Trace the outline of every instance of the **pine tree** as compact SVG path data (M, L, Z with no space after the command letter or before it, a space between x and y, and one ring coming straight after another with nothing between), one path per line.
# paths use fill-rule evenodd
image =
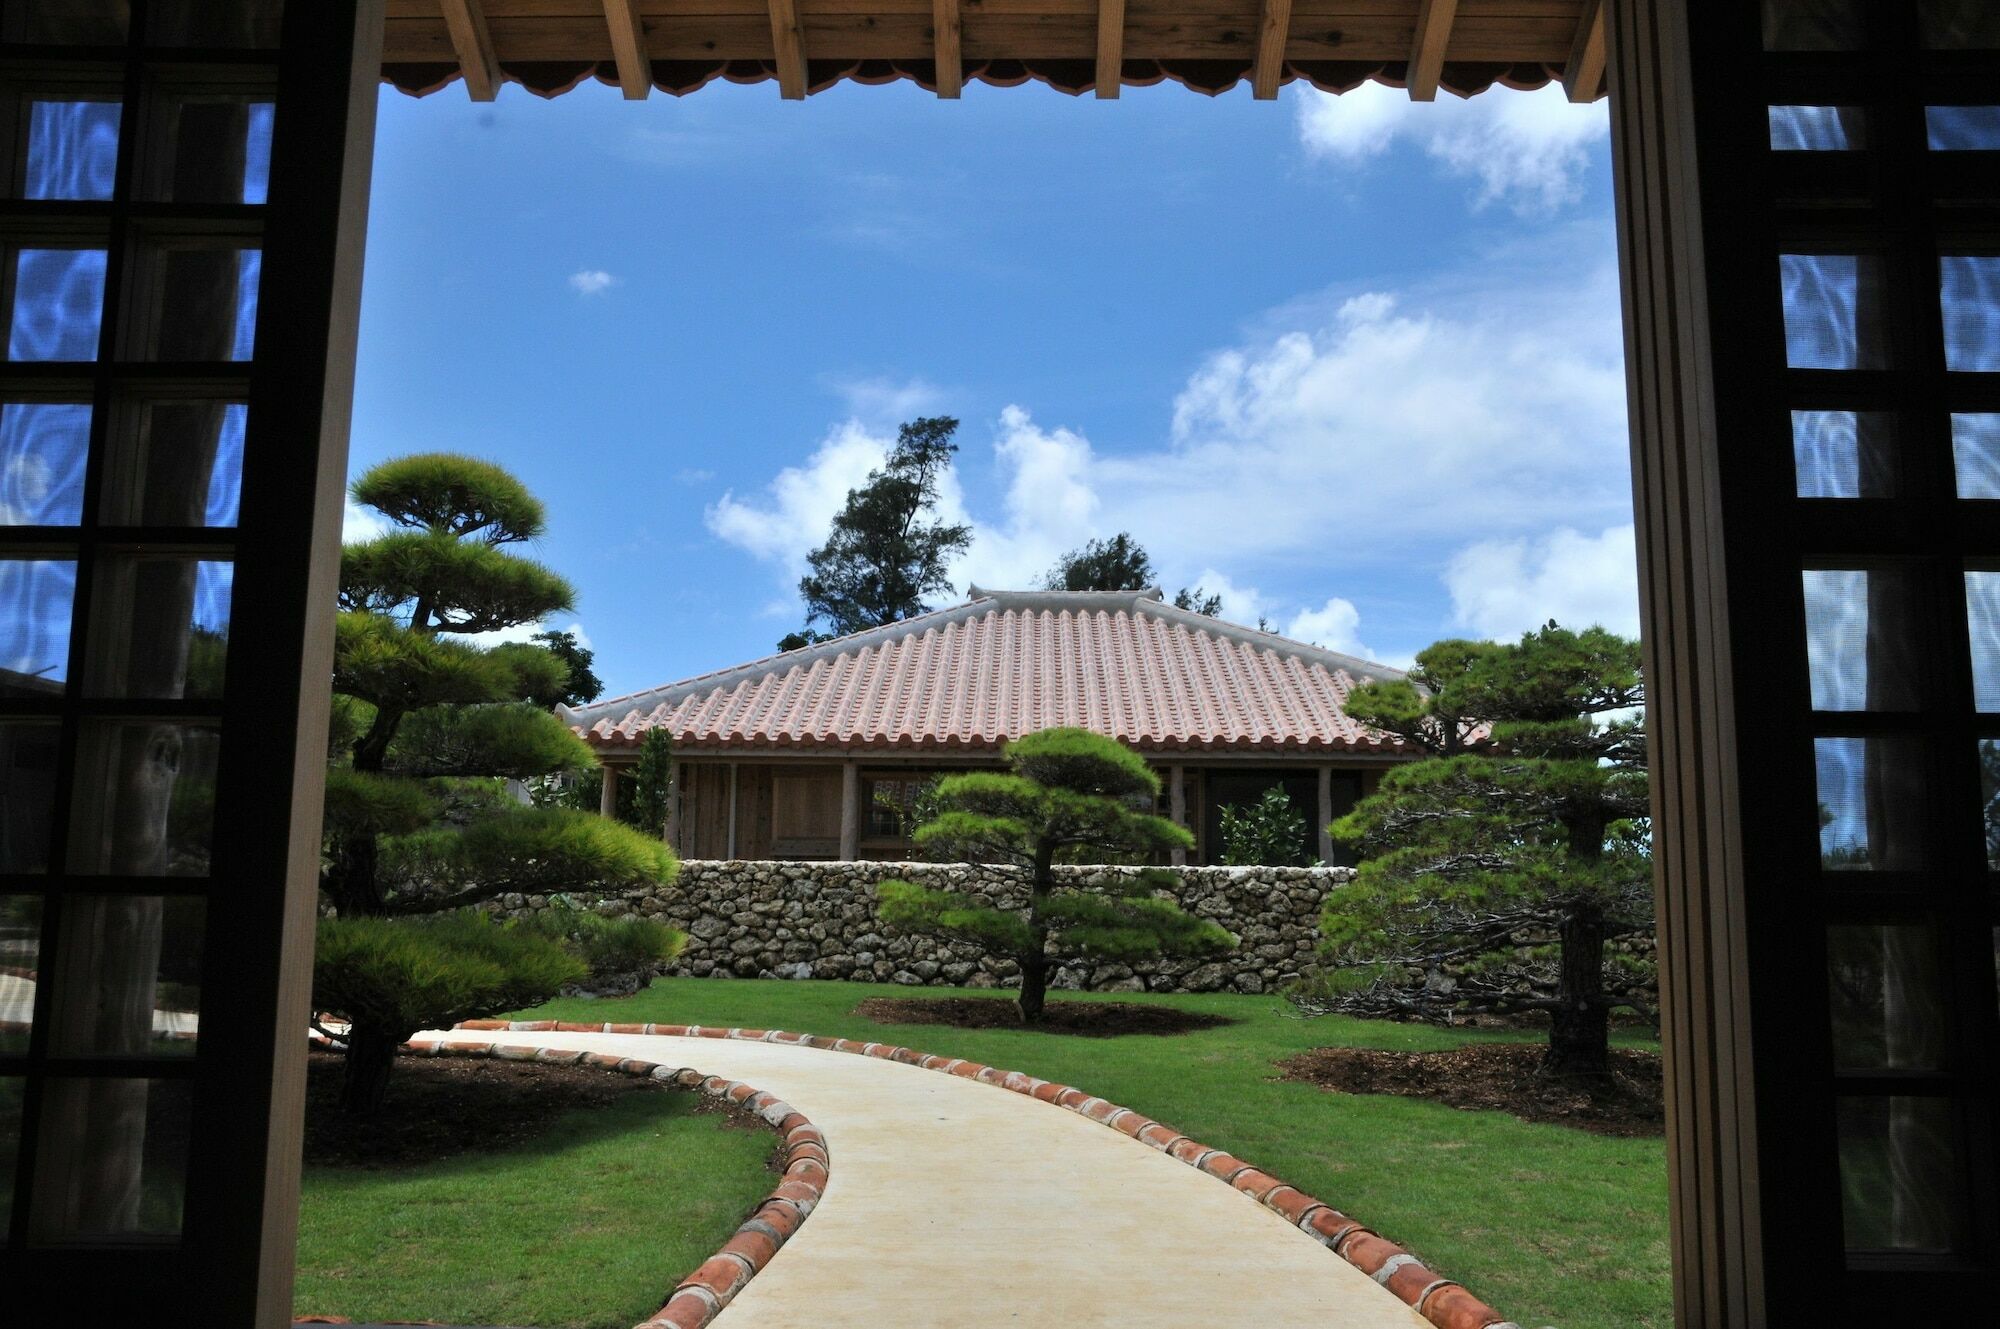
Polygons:
M1114 591L1141 590L1156 586L1156 577L1150 556L1129 532L1119 532L1109 539L1091 539L1086 544L1063 555L1042 581L1044 589L1062 591ZM1201 587L1181 588L1172 599L1177 607L1210 616L1220 613L1220 596L1206 594Z
M1158 892L1175 881L1169 871L1143 871L1133 880L1092 885L1057 882L1053 868L1060 863L1098 863L1192 846L1191 834L1167 819L1136 811L1133 803L1157 798L1161 782L1136 753L1111 739L1081 728L1053 728L1016 738L1004 750L1012 773L980 772L946 777L937 784L936 798L943 811L913 834L933 858L1012 865L1022 870L1029 888L1024 910L1014 911L987 906L967 892L925 887L899 879L878 886L878 916L890 927L978 945L988 954L1013 959L1022 971L1018 1005L1024 1024L1042 1022L1049 976L1061 964L1077 960L1129 962L1155 955L1203 956L1231 949L1237 940L1217 925L1186 913Z

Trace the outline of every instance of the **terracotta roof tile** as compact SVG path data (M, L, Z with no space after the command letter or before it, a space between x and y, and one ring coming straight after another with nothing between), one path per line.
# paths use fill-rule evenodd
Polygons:
M1153 592L986 592L974 587L968 603L802 649L564 713L577 731L598 747L634 746L650 728L665 727L681 750L831 746L898 749L989 748L1027 732L1063 724L1089 727L1144 749L1267 749L1400 753L1405 745L1362 727L1344 714L1345 697L1362 680L1400 677L1397 670L1173 607Z

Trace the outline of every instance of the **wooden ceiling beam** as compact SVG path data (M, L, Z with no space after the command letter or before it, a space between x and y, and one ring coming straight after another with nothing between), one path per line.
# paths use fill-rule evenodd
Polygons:
M1252 72L1253 97L1258 100L1275 100L1278 95L1284 68L1285 48L1289 33L1293 0L1262 0L1260 25Z
M802 31L796 0L768 0L775 59L782 99L804 100L807 89L806 59Z
M1459 0L1422 0L1419 7L1406 78L1408 94L1413 101L1430 102L1436 99L1447 48Z
M1586 103L1595 100L1603 84L1607 66L1605 6L1601 0L1584 0L1574 44L1564 70L1563 85L1568 99L1575 103Z
M958 0L933 0L933 14L937 96L942 99L959 99L963 84L963 67L961 49L961 22Z
M652 86L650 61L647 54L643 27L634 0L604 0L604 9L621 90L626 100L644 100L649 96Z
M1123 47L1126 7L1125 0L1099 0L1094 82L1094 95L1100 99L1117 99L1122 85Z
M441 11L470 99L476 102L495 101L502 77L480 0L440 0Z

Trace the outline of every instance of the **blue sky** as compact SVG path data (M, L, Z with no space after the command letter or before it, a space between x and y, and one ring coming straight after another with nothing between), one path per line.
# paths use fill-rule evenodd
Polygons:
M973 87L948 104L908 86L841 86L797 105L762 83L634 104L590 83L551 103L508 87L495 105L473 106L457 86L422 101L382 92L353 442L353 469L414 449L460 449L507 464L549 503L549 533L536 553L577 583L579 623L614 694L763 655L803 618L794 584L834 509L909 414L954 414L964 422L946 506L977 529L957 585L1026 586L1084 538L1132 530L1173 587L1198 582L1224 594L1226 614L1395 663L1444 634L1512 634L1548 617L1636 628L1605 107L1570 108L1553 89L1417 106L1373 84L1339 99L1298 89L1259 104L1244 89L1212 101L1167 83L1102 104L1041 89Z

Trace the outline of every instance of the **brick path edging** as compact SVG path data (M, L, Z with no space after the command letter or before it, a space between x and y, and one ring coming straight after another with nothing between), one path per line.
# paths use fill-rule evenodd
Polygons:
M455 1028L482 1031L594 1033L735 1039L801 1046L879 1058L978 1081L1062 1107L1124 1134L1226 1184L1288 1220L1380 1284L1439 1329L1520 1329L1455 1281L1438 1276L1407 1251L1318 1199L1224 1152L1199 1143L1165 1125L1073 1087L961 1059L917 1052L904 1047L774 1030L679 1025L477 1020L462 1023ZM680 1329L684 1322L655 1317L639 1329ZM620 1061L605 1054L588 1054L601 1060L584 1064L611 1064ZM411 1045L422 1050L439 1045Z
M699 1091L753 1113L783 1134L786 1161L781 1181L721 1248L676 1286L663 1306L635 1329L704 1329L768 1262L813 1211L824 1190L830 1171L830 1152L824 1135L804 1114L765 1090L691 1069L603 1053L490 1043L457 1043L429 1040L404 1044L405 1053L430 1056L488 1057L501 1060L602 1068ZM496 1021L473 1021L456 1027L474 1029L550 1030L557 1027L549 1023L507 1025ZM600 1026L564 1026L600 1033Z

